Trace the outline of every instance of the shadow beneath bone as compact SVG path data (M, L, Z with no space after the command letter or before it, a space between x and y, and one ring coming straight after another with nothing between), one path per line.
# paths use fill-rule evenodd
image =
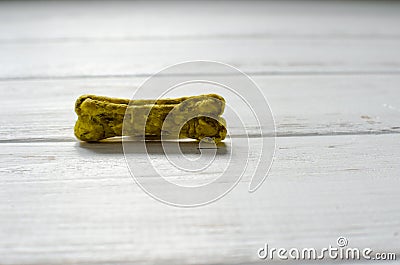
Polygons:
M206 150L210 151L215 149L214 154L221 155L227 154L229 149L228 145L223 142L218 143L215 148L215 144L209 144L193 140L182 140L176 141L170 140L166 141L154 140L139 141L132 139L124 140L123 144L120 136L119 138L113 138L99 142L81 142L77 143L77 148L86 150L87 151L99 154L124 154L124 150L130 154L165 154L165 150L167 150L168 154L200 154Z

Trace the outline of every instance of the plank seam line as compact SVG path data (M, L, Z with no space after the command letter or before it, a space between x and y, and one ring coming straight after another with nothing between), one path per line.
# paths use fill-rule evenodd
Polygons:
M295 134L291 133L278 133L275 138L298 137L309 137L330 136L355 136L360 135L358 136L374 135L378 136L379 135L388 135L392 134L395 135L400 134L400 131L395 131L390 130L386 131L374 131L344 132L320 133L299 133ZM79 143L80 141L76 139L71 137L72 138L28 138L6 139L0 139L0 144L9 144L30 143L46 143L69 142L75 142ZM235 135L230 138L245 138L245 135ZM249 138L262 138L258 135L250 135ZM110 142L103 142L104 144L111 143L119 143L115 142L108 141ZM267 135L264 137L269 137L272 135Z
M378 70L358 71L348 70L350 71L262 71L258 72L250 71L244 71L247 75L252 76L314 76L337 76L378 75L400 75L400 70L388 70L382 71ZM106 79L121 78L119 79L128 78L145 78L149 77L155 73L139 73L141 74L123 75L114 74L106 75L81 75L59 76L32 76L10 77L0 77L0 82L15 81L36 81L59 80L86 79ZM185 73L174 75L159 75L164 77L173 76L194 76L237 76L236 74L230 75L207 73L193 74Z
M186 35L164 36L160 35L134 36L94 37L84 37L74 36L70 37L36 38L23 37L11 38L4 38L0 39L0 44L24 44L52 44L75 43L111 42L137 42L160 41L175 41L220 40L253 40L288 41L307 40L305 41L338 40L370 40L377 41L400 40L400 34L395 33L391 34L369 33L361 33L357 34L351 33L338 34L333 33L323 34L296 34L256 33L254 34L225 34L203 35Z

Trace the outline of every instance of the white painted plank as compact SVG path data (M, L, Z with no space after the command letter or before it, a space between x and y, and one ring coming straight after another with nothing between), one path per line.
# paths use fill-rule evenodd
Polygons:
M400 101L398 85L400 81L400 76L377 75L375 76L264 76L254 78L270 103L277 127L277 134L281 136L287 136L321 134L355 134L400 132ZM3 92L0 102L0 114L3 118L0 122L0 140L5 141L74 141L73 128L76 118L74 111L74 103L77 97L82 94L95 94L130 98L137 87L143 82L144 78L105 78L99 79L23 81L7 81L0 82L0 88ZM240 123L227 112L226 116L231 135L236 135L244 132L238 130ZM242 107L241 111L250 133L255 133L257 129L257 123L251 119L251 115ZM230 106L241 106L239 99L222 92ZM148 94L150 98L159 97L152 89ZM228 77L234 84L236 77ZM247 98L252 95L243 95ZM261 102L258 98L257 104Z
M127 76L150 75L170 65L185 61L198 60L207 60L218 61L232 65L250 74L260 74L264 73L279 74L295 73L299 74L312 73L366 73L385 72L398 74L400 70L400 39L342 40L308 39L291 40L257 39L239 38L241 39L222 39L162 40L125 41L103 42L99 41L84 43L65 42L59 43L0 43L0 79L18 79L68 77L112 76Z
M266 242L275 247L310 247L321 248L333 244L338 236L346 236L351 247L369 247L377 251L400 252L398 243L400 222L399 193L399 143L397 135L363 136L333 136L283 137L278 139L278 149L272 171L261 189L253 194L248 194L246 180L220 201L205 207L190 209L173 208L154 201L136 186L130 177L119 144L40 143L1 144L0 227L0 237L8 239L0 241L0 253L2 264L56 264L63 263L130 264L134 263L147 264L249 264L257 261L256 251ZM138 163L144 158L142 154L137 154Z
M400 99L398 90L400 65L399 43L400 39L399 16L400 4L395 2L282 2L148 2L8 2L0 1L0 89L3 93L0 102L0 237L7 240L0 241L0 263L13 264L266 264L257 260L256 252L265 242L275 247L324 247L334 244L338 236L347 236L352 247L370 247L377 251L400 252L399 245L399 165ZM270 175L262 188L254 194L247 194L248 173L237 188L217 203L196 209L180 209L168 207L153 200L137 187L130 176L118 143L98 144L79 143L74 139L72 129L76 117L73 111L74 100L81 94L92 93L129 98L146 76L170 64L192 59L206 59L228 62L253 75L270 102L276 121L279 136L295 136L278 138L277 156ZM214 178L219 171L214 169L198 178L185 179L183 175L173 174L161 157L158 165L170 173L169 180L200 183ZM228 118L231 133L235 133L235 120ZM237 100L228 97L228 103L237 106ZM135 155L139 164L144 158L144 154ZM155 176L143 173L152 184ZM235 159L241 159L244 152L235 153ZM227 156L219 155L217 161L224 162ZM189 144L188 153L197 149ZM351 134L346 136L325 136L334 134ZM253 154L249 169L255 163ZM255 125L250 123L248 127L251 132ZM359 135L370 133L386 135Z
M119 1L108 2L100 1L83 1L71 2L67 1L47 2L9 2L1 1L0 6L0 42L48 42L107 40L131 39L188 38L231 38L247 36L255 38L333 38L399 38L400 30L398 26L400 19L398 15L400 8L400 4L393 1L386 2L336 1L325 1L317 3L313 1L228 1L202 1L192 2L168 1L135 2Z
M400 54L399 50L400 32L398 27L400 4L393 2L383 4L352 2L330 3L298 2L193 2L189 3L173 2L151 2L147 3L129 2L68 2L58 1L53 3L29 2L2 2L0 4L0 47L0 79L27 78L52 78L57 77L149 75L162 68L182 61L204 59L220 61L231 64L250 73L356 73L372 73L377 72L400 73Z

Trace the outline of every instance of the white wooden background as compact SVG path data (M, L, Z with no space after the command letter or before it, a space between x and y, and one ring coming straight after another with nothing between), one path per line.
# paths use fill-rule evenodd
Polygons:
M326 247L340 236L347 237L351 246L400 253L400 162L400 2L353 2L348 1L328 2L279 1L273 2L46 2L1 2L0 9L0 197L0 264L241 264L266 263L257 259L257 251L265 242L275 247ZM87 93L130 98L134 90L150 74L173 63L199 59L221 61L236 66L253 77L268 98L275 117L277 128L277 149L275 161L265 184L255 194L248 194L246 179L230 194L216 203L196 209L184 209L169 207L150 198L134 184L125 163L120 144L81 144L73 137L73 126L76 118L73 107L76 96Z

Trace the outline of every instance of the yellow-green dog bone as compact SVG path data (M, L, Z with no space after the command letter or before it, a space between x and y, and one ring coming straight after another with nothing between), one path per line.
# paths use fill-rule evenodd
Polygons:
M224 139L226 135L226 128L225 121L219 116L224 112L225 102L221 96L214 94L196 96L171 99L147 100L133 100L121 99L92 95L84 95L78 98L75 105L75 110L78 116L74 131L77 138L84 141L98 141L108 138L122 135L122 127L125 119L125 129L124 134L135 136L142 136L145 121L145 136L160 137L162 127L167 135L169 130L177 129L172 127L181 127L181 123L191 117L195 117L184 124L179 133L179 138L191 138L199 140L208 137L218 142ZM164 129L163 124L166 117L172 109L174 109L172 117L167 120L171 121Z

